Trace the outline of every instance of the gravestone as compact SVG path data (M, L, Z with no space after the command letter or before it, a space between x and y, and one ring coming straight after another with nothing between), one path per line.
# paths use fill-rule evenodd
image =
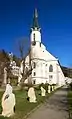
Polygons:
M48 85L48 93L50 93L51 92L50 85Z
M15 96L12 92L12 88L10 84L7 84L6 87L6 89L2 97L2 116L7 117L9 117L13 115L14 114L15 102Z
M52 84L52 91L54 91L54 86Z
M54 90L56 90L56 85L54 85Z
M38 101L36 101L36 97L35 92L33 87L30 87L28 91L29 102L37 103L36 102Z
M46 95L46 91L41 85L41 95L44 96Z

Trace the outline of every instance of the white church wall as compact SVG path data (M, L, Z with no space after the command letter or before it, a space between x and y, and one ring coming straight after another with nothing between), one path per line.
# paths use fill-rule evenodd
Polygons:
M59 65L58 63L58 85L60 86L65 85L65 77L62 71L60 66Z
M54 72L50 73L49 72L48 80L49 78L49 83L54 84L58 83L57 82L57 80L56 73L52 73Z
M38 58L42 57L42 54L40 48L39 44L40 46L39 42L36 42L36 45L32 47L31 52L31 53L32 58L36 59L34 58Z
M34 41L34 33L35 35L35 41L40 42L41 42L41 33L39 31L35 30L36 31L32 31L31 36L31 41Z
M36 63L36 67L33 69L32 74L32 78L33 80L35 77L36 80L37 85L39 83L45 83L48 77L47 78L47 74L46 70L47 72L46 67L46 62L42 60L41 60L36 59L32 61ZM35 71L35 75L34 77L34 73Z
M41 48L45 50L46 50L46 48L41 42Z
M56 80L57 75L56 77L57 72L56 65L56 61L49 61L48 64L48 73L49 75L53 75L53 80L55 80ZM50 65L52 65L53 69L53 71L51 73L49 70ZM55 82L56 82L57 81L55 81Z
M46 61L43 61L43 60L41 61L41 60L38 60L36 59L33 61L36 62L36 68L35 69L33 69L32 77L35 77L37 81L37 84L39 82L41 83L43 82L46 83L46 82L49 82L49 78L50 78L50 76L52 76L52 79L51 79L53 84L56 84L57 83L57 70L56 70L56 61L46 62ZM53 66L53 72L49 72L49 67L51 65ZM34 72L36 72L36 75L34 76ZM40 77L40 78L37 77ZM40 79L41 78L41 79ZM38 81L39 80L39 81Z
M34 78L32 78L32 82L36 81L35 82L35 84L41 84L42 82L42 78L36 77Z
M37 84L42 83L46 83L46 82L54 84L58 84L60 87L63 83L64 85L64 75L56 59L56 62L55 60L51 61L53 60L49 61L46 61L41 59L34 58L36 59L34 59L31 61L36 63L36 67L34 69L33 67L32 76L32 82L35 82ZM53 72L49 72L49 66L52 65L53 67ZM50 78L51 77L53 78Z

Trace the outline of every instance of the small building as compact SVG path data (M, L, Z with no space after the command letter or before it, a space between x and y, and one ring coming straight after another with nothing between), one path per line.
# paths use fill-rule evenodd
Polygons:
M14 76L18 76L19 74L19 68L16 64L16 61L13 60L13 53L11 52L10 54L9 52L10 62L11 71Z

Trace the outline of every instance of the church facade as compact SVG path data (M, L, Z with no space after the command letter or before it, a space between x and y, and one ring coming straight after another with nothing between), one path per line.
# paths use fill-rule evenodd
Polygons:
M58 59L56 58L46 50L46 48L42 42L41 41L41 28L39 27L38 20L38 14L36 9L35 8L33 20L33 24L31 28L30 38L31 42L31 61L33 65L33 68L31 76L31 80L33 84L39 84L43 83L56 84L59 86L61 86L65 84L65 78L60 66L59 63ZM27 56L26 61L26 65L28 62L29 56Z

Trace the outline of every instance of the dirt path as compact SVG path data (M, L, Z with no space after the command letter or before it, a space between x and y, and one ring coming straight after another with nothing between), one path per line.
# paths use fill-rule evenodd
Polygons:
M63 88L59 90L49 98L46 102L46 103L43 104L40 108L30 115L29 116L27 119L68 119L68 114L69 116L68 112L67 97L67 89L65 85Z

